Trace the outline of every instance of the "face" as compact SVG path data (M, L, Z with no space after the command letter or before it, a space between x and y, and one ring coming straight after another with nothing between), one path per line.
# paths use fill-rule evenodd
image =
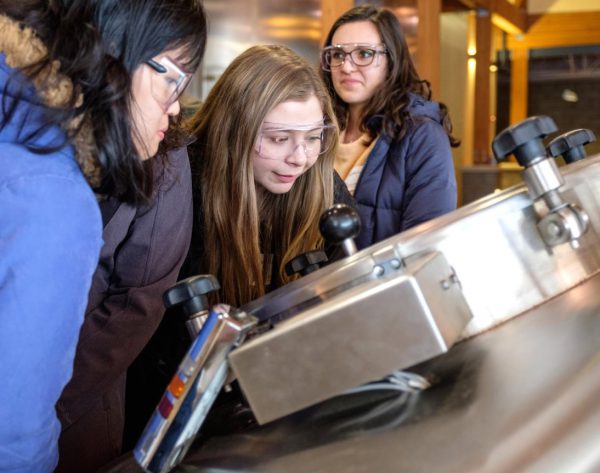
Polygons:
M334 88L341 99L348 104L350 108L362 108L385 80L387 75L388 57L384 54L377 54L372 63L367 66L356 66L347 55L343 64L336 68L331 68L331 75ZM337 29L332 38L332 45L349 45L343 50L348 53L354 49L356 43L372 45L377 45L379 49L383 49L381 37L375 25L368 21L358 21L344 24Z
M132 136L137 152L144 160L156 155L160 143L164 138L169 125L169 116L179 115L180 109L178 98L174 100L163 100L162 97L169 96L169 81L174 74L171 70L180 68L175 59L181 56L181 49L177 49L164 52L152 58L154 64L158 64L158 68L162 70L162 63L170 67L167 72L161 73L145 62L137 67L132 76L132 118L134 129L138 131Z
M297 179L315 164L318 157L310 151L312 144L320 135L320 127L323 122L323 111L319 101L313 94L307 101L288 101L280 103L267 114L261 126L261 133L256 144L253 154L253 167L255 184L259 195L265 191L277 194L281 194L289 192ZM270 145L261 146L261 140L270 140ZM288 152L278 152L279 149L292 150Z

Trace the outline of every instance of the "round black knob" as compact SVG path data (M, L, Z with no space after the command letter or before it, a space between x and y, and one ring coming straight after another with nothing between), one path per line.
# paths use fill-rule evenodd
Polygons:
M287 275L291 276L295 274L306 275L320 268L320 264L326 262L328 259L324 251L320 250L313 250L295 257L286 264L285 269Z
M207 295L212 292L220 289L220 285L217 279L212 275L196 275L180 281L174 286L163 293L163 301L166 308L182 305L183 311L186 316L209 309L209 305Z
M547 147L548 154L554 157L562 155L567 164L583 159L586 157L584 146L596 140L594 133L588 129L576 129L559 136L552 140Z
M536 162L546 158L546 152L541 139L558 130L552 118L545 116L535 116L527 119L504 130L497 135L492 144L492 149L497 161L501 161L511 154L514 154L520 165L527 168Z
M360 231L360 219L354 208L344 204L335 204L324 212L320 219L319 227L322 234L326 241L336 244L338 244L347 239L356 237Z

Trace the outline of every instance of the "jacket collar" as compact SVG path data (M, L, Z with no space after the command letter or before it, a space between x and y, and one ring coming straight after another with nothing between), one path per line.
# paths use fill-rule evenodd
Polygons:
M24 28L17 22L4 15L0 15L0 52L5 55L6 64L14 69L20 70L44 58L47 54L47 48L35 34L31 28ZM102 171L96 155L96 149L90 117L81 115L68 122L63 124L63 128L70 134L83 122L79 130L70 140L75 149L76 159L86 179L93 188L100 185ZM30 78L32 83L36 90L38 98L46 107L57 108L65 106L73 93L73 83L69 78L60 72L60 65L59 61L54 61L45 71ZM83 95L78 95L77 106L83 102Z

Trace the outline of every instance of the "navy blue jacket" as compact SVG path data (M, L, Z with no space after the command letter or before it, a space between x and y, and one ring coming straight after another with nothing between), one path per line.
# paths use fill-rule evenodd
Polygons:
M384 134L379 137L365 164L356 187L354 195L362 224L362 229L356 241L358 247L363 248L431 219L455 209L457 196L454 168L448 136L441 125L439 106L436 102L431 102L413 94L410 109L411 123L407 133L401 140L394 141Z

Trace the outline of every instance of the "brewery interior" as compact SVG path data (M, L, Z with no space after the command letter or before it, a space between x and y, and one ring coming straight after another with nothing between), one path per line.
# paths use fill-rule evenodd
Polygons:
M333 21L352 6L367 3L392 9L402 24L420 75L431 82L434 99L446 103L452 116L455 134L463 143L453 153L459 192L459 205L469 203L497 189L503 189L521 181L519 169L512 161L496 165L490 143L499 131L530 116L545 114L552 117L560 130L587 128L600 134L600 89L597 85L600 77L600 4L594 0L385 0L366 2L347 0L291 0L277 1L255 0L206 0L205 5L210 23L208 47L203 65L188 91L196 99L202 99L231 60L253 43L283 43L318 64L320 46ZM600 153L600 143L591 143L587 148L589 153Z

